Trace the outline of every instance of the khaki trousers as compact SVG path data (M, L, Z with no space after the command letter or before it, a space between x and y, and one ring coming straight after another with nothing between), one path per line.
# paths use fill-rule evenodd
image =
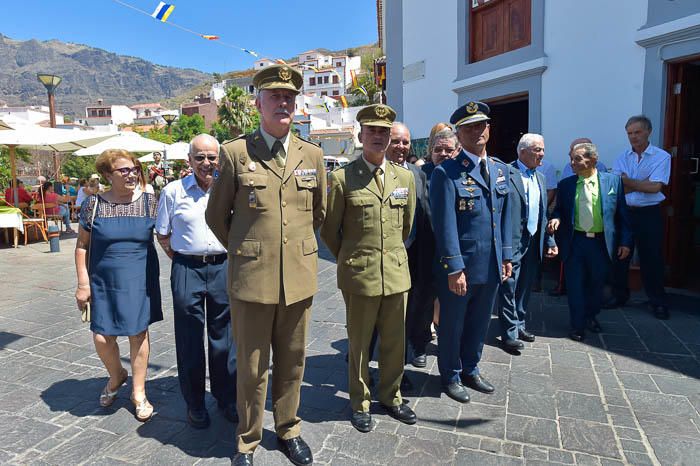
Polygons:
M379 368L378 401L387 406L399 406L402 402L400 386L404 368L405 348L405 314L407 293L401 293L385 296L377 296L369 297L343 292L346 308L349 354L349 395L353 411L369 412L371 397L368 385L369 377L370 343L375 326L379 335Z
M312 301L311 297L291 305L277 304L269 305L231 299L231 318L237 351L237 409L239 420L237 431L238 451L242 453L253 452L262 439L263 423L271 348L273 368L272 375L272 406L277 436L286 440L300 435L300 419L297 415L300 399L300 388L304 373L306 336Z

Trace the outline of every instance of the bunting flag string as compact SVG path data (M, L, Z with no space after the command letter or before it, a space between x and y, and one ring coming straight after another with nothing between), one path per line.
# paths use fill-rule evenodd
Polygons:
M121 0L112 0L113 2L130 9L153 18L163 23L179 29L183 31L197 36L206 40L213 41L220 45L246 53L254 57L259 57L258 53L252 50L241 47L237 45L225 42L220 40L220 36L216 35L204 34L190 29L168 20L175 8L175 5L166 3L161 1L152 13L143 10Z

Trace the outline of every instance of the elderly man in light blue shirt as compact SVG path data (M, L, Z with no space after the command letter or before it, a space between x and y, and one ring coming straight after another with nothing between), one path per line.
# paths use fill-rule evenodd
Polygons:
M665 198L662 189L669 183L671 164L670 154L648 142L652 127L650 120L644 115L630 117L625 127L632 148L624 151L615 162L612 172L621 176L625 191L632 231L639 258L643 285L649 300L649 306L655 317L668 320L669 316L664 288L663 233L663 222L660 204ZM629 257L625 260L616 260L613 266L613 297L605 306L609 308L624 305L629 297L628 280Z
M232 340L229 301L227 293L227 252L206 224L205 215L211 186L217 174L219 151L219 142L210 135L200 134L191 141L189 157L192 174L166 185L161 192L156 227L159 242L172 261L171 277L178 376L182 394L188 406L187 420L194 428L207 428L211 422L205 406L205 389L206 367L204 344L204 326L207 330L209 370L211 391L225 417L232 422L237 422L236 401L236 371L235 348Z

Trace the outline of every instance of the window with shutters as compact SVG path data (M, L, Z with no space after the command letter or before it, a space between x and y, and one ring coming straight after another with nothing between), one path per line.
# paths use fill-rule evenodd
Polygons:
M314 86L316 83L316 78L314 77L310 77L309 84L310 86Z
M494 56L530 45L531 41L531 0L467 0L470 6L468 18L470 35L470 51L469 61L473 63L490 58Z
M332 80L333 84L337 84L339 83L339 79L338 75L333 75Z

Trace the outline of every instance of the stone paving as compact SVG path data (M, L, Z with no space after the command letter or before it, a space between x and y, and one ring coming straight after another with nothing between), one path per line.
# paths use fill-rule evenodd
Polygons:
M698 464L700 460L700 299L673 295L672 319L662 323L649 315L641 298L625 309L602 312L603 334L587 339L584 344L569 341L565 298L553 298L541 293L533 294L530 328L538 337L519 357L501 352L491 334L483 356L482 373L498 387L494 395L472 394L472 402L461 406L441 393L433 344L426 369L407 368L416 390L405 395L420 419L416 426L401 425L379 410L375 412L376 427L371 434L360 434L351 427L344 356L347 348L342 299L335 285L335 265L323 251L319 269L320 290L315 299L302 396L303 435L312 448L318 464L350 465L369 464L476 464L483 465L554 464L619 465ZM151 327L152 348L147 392L158 413L144 425L134 420L128 383L111 409L100 409L97 398L106 381L106 373L94 351L89 332L74 306L73 238L63 238L60 253L50 254L44 242L17 249L0 248L0 282L3 290L0 305L0 464L227 464L235 450L233 425L225 421L208 395L212 426L202 431L189 428L177 381L169 279L169 260L161 255L161 280L166 320ZM290 464L276 448L272 417L267 411L263 441L255 456L256 464ZM128 367L126 339L120 339L124 363Z

